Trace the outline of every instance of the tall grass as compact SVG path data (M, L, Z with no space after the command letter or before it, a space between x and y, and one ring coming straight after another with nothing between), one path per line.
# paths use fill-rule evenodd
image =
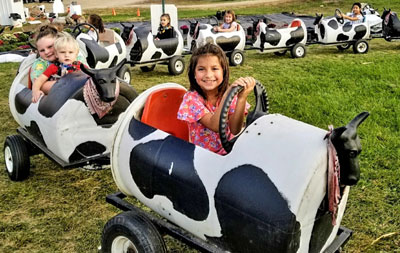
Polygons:
M292 59L287 56L279 57L272 54L260 54L254 51L247 51L244 65L231 68L231 79L250 75L261 81L266 87L270 100L270 109L272 113L280 113L325 129L330 124L337 126L344 125L361 111L369 111L371 115L359 128L363 151L360 156L361 174L360 182L351 189L349 201L342 224L354 231L353 236L344 249L345 252L400 252L400 140L400 87L399 83L400 67L400 42L389 43L379 39L370 41L370 52L364 55L354 55L351 50L340 52L334 47L310 46L306 57L301 59ZM90 171L79 168L62 169L42 155L31 157L31 176L23 182L11 182L4 171L0 176L0 252L97 252L103 225L112 217L121 211L105 203L105 196L118 190L113 180L110 170ZM17 70L18 63L0 64L0 119L0 142L4 143L6 136L14 134L17 126L8 109L8 94L10 86ZM131 68L133 76L132 85L140 92L158 83L175 82L187 86L188 82L186 75L170 76L166 66L159 64L153 72L143 74L137 67ZM182 252L195 251L168 237L167 242L170 252ZM321 1L307 1L298 7L309 5L318 8ZM389 1L375 1L382 5L400 7L400 4ZM335 1L340 7L351 5L350 1ZM4 157L1 153L0 160L4 165Z

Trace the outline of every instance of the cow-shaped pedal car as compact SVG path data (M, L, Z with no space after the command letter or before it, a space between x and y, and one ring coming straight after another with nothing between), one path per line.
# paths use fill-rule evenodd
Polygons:
M370 28L369 24L365 22L354 24L349 21L345 21L340 10L341 9L336 9L334 17L330 17L324 18L322 14L317 16L314 22L316 36L311 36L312 38L316 37L318 41L309 41L308 44L316 44L314 43L325 45L336 45L339 50L345 50L353 46L353 52L362 54L363 53L367 53L369 48L368 40L371 38L370 33Z
M110 68L119 64L120 62L125 61L126 55L126 46L121 36L111 29L106 28L104 33L99 33L95 27L88 23L82 23L75 26L72 32L78 42L81 54L83 58L83 63L93 69L99 69ZM117 70L117 76L129 84L131 80L131 73L128 65L122 65L120 69ZM89 31L86 27L90 27L95 34L94 36L89 35Z
M288 50L290 50L291 56L294 58L300 58L306 56L306 50L305 46L307 41L307 29L305 23L300 19L294 19L288 27L279 29L271 28L262 20L254 21L253 25L254 27L254 37L256 38L252 46L262 52L274 52L277 56L285 55Z
M238 92L236 88L229 94L224 103L220 121L220 134L223 146L229 153L224 156L217 154L188 142L188 132L186 124L176 119L177 111L186 89L177 84L163 84L152 87L139 95L127 110L126 116L117 132L111 153L112 174L117 185L124 195L133 196L170 222L144 215L130 206L126 201L108 200L125 211L108 221L103 230L102 241L102 252L128 252L132 250L139 252L165 252L165 245L157 229L171 231L171 235L178 235L179 228L183 230L181 238L185 243L189 241L203 251L218 252L322 252L330 246L336 237L345 209L350 186L356 183L360 177L357 156L362 151L356 129L369 113L360 114L346 126L329 131L324 130L279 114L267 114L268 105L265 92L258 83L256 90L256 105L254 111L250 113L244 130L234 140L227 140L225 131L227 111L234 95ZM334 146L340 159L337 164ZM187 239L192 234L194 242Z
M207 43L213 43L221 47L226 54L229 60L230 65L233 66L242 65L244 61L244 50L246 43L246 36L244 30L240 24L237 25L237 30L230 32L218 32L214 31L214 26L210 24L202 24L197 21L190 24L189 33L188 31L186 50L192 52L197 48Z
M30 156L39 153L44 153L63 167L77 166L92 163L109 163L109 154L113 138L122 115L137 95L136 91L127 83L116 77L116 73L126 61L124 59L119 65L105 69L88 69L82 63L81 67L82 71L77 71L63 76L53 86L48 95L42 96L38 103L32 103L32 91L28 86L29 70L36 56L32 54L21 63L18 73L11 86L9 96L9 104L11 113L19 126L17 135L8 136L5 141L4 152L6 170L11 180L19 181L28 177L30 172Z
M383 38L387 41L398 40L400 39L400 21L397 14L390 9L388 10L385 9L382 14L382 19L383 17L382 24L382 34Z
M128 62L133 66L139 66L143 72L148 72L153 70L157 64L168 64L168 70L171 75L177 75L182 74L185 68L185 63L182 55L183 47L183 37L179 30L174 27L173 28L172 38L157 39L152 33L151 29L144 26L140 27L129 26L122 23L123 28L122 37L124 38L128 51L127 56Z

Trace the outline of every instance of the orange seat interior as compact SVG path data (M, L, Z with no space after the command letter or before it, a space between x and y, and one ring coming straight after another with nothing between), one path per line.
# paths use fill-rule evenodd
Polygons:
M159 129L184 140L188 141L189 137L187 124L183 121L177 119L177 113L179 108L182 101L183 96L186 92L185 90L177 88L167 88L153 91L147 99L145 104L141 120L142 122L155 128Z
M301 22L299 20L295 20L291 22L293 23L290 24L290 27L297 27L301 26Z

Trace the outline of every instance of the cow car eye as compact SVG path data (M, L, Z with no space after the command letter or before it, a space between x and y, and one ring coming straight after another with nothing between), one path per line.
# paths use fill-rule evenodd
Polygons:
M348 152L348 156L351 158L353 158L358 157L356 156L360 153L356 150L351 150Z
M97 80L98 84L103 84L107 83L104 79L101 79Z

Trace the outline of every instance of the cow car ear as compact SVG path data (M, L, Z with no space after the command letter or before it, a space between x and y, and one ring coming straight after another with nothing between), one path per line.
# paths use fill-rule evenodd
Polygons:
M333 130L331 137L332 142L333 142L338 139L347 128L343 126L342 127L336 128Z
M83 70L81 71L88 75L92 77L93 75L94 77L94 72L92 70L82 63L80 65L80 69Z

